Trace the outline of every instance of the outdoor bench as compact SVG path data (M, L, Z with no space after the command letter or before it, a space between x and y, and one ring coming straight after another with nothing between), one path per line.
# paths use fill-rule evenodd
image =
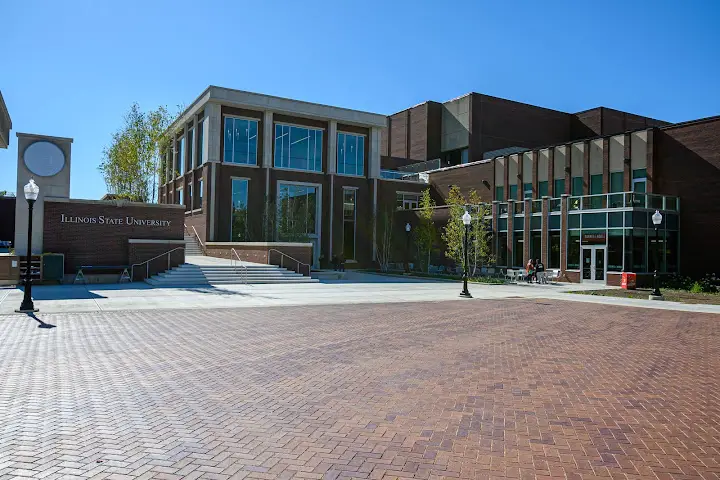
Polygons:
M91 266L85 265L77 268L77 272L73 283L77 283L80 279L85 284L85 272L120 272L120 278L118 283L122 283L124 281L131 281L128 270L130 267L126 265L106 266Z

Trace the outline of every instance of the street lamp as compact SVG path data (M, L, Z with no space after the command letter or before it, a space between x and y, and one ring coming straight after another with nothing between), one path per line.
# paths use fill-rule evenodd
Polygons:
M472 298L472 296L468 290L468 266L469 260L468 243L469 233L471 221L471 216L466 207L465 211L462 217L462 220L465 228L464 237L464 253L463 258L464 262L463 275L463 289L460 295L462 297L468 298Z
M39 193L39 187L35 184L34 179L31 178L28 184L24 185L24 195L27 201L29 210L28 217L28 227L26 259L26 268L24 286L24 295L22 303L20 307L16 312L21 313L30 313L39 311L34 308L31 292L31 260L33 207Z
M408 273L410 272L409 264L410 246L410 240L411 224L408 222L405 227L406 235L406 239L405 268L405 272Z
M659 262L659 243L658 228L662 222L663 216L657 209L652 216L652 221L654 225L655 231L655 252L654 256L655 260L654 281L654 289L651 296L656 298L663 298L659 288L658 268Z

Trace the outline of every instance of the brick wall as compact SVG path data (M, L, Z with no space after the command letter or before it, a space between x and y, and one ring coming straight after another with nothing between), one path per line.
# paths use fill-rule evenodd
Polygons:
M182 240L184 213L181 207L160 205L124 204L113 201L104 202L75 200L56 201L45 199L44 211L43 251L49 253L63 253L65 257L65 273L74 273L77 266L84 265L130 265L128 239L149 239ZM156 220L170 223L156 226L127 224L127 217L140 220ZM86 222L62 222L63 214L66 220L75 218L90 219ZM109 224L107 219L113 219L118 224Z

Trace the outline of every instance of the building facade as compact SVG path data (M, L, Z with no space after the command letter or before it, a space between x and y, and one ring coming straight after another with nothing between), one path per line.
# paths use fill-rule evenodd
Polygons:
M380 133L386 126L386 116L382 115L211 86L203 92L170 128L171 146L165 154L166 165L164 182L159 191L160 202L186 205L186 226L204 242L254 242L309 240L313 245L313 266L328 265L333 257L342 256L347 263L368 266L374 261L374 221L379 205L395 205L398 197L406 194L416 207L418 194L426 185L413 180L384 179L381 172Z
M712 250L720 212L714 201L720 190L720 117L675 124L602 107L576 113L567 113L473 93L443 103L429 101L389 116L349 110L210 86L171 127L172 145L166 155L166 181L160 189L160 202L185 204L187 229L194 229L203 242L291 241L298 233L314 244L314 267L327 266L336 255L361 268L376 265L377 217L386 210L410 210L395 217L397 237L403 238L405 221L412 223L422 190L429 189L436 203L442 207L452 184L467 193L475 189L492 208L493 247L498 267L523 267L530 258L541 258L549 268L558 268L566 281L619 284L623 271L645 276L657 268L660 272L699 276L720 270L719 261L697 253ZM657 210L664 215L656 238L651 216Z

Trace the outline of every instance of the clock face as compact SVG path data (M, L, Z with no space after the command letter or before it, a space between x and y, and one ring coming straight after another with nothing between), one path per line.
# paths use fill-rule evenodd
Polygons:
M47 177L55 175L61 171L65 164L65 156L62 150L56 145L50 142L44 141L38 141L28 146L25 151L23 157L26 167L34 174L38 176Z

